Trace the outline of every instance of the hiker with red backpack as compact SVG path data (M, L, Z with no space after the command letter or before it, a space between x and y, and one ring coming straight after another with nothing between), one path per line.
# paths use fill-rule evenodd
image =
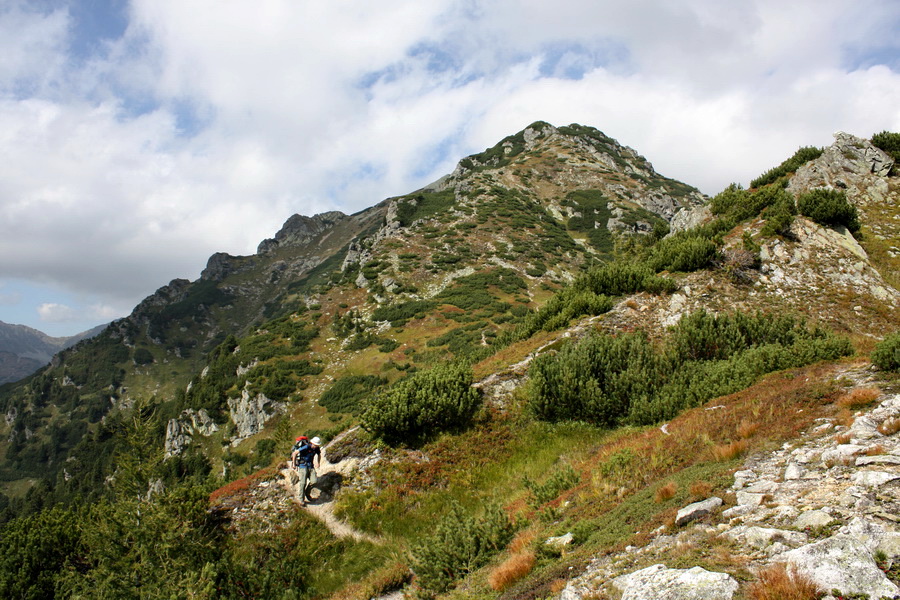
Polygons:
M317 474L315 468L321 465L321 441L319 437L314 437L310 440L305 436L301 436L296 439L291 456L291 464L299 476L300 482L300 506L312 501L307 485L311 488L317 481Z

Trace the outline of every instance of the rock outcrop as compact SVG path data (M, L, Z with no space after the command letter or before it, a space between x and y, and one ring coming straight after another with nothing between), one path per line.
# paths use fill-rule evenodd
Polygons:
M737 587L727 573L713 573L700 569L669 569L662 563L673 558L680 547L696 545L702 540L721 539L755 571L782 562L810 579L826 594L836 589L843 594L867 594L872 598L900 598L900 588L886 576L883 567L900 562L900 459L900 432L879 432L879 426L900 416L900 393L885 396L875 408L857 415L851 426L845 427L826 420L812 428L804 437L776 451L751 457L733 476L737 503L721 512L708 512L702 523L685 526L670 535L663 527L644 548L629 547L624 554L596 558L580 576L571 579L560 600L579 600L613 588L625 598L731 598ZM719 582L720 596L706 596L709 582ZM654 561L653 566L629 571L627 566ZM694 512L690 505L678 514Z
M258 245L257 254L267 254L278 248L289 246L299 246L307 244L315 237L333 226L347 216L339 211L330 211L309 217L298 214L293 214L276 234L274 238L270 238L263 241Z
M236 432L231 445L236 445L244 439L261 431L267 421L285 408L284 403L276 402L270 399L260 392L252 397L250 393L246 388L242 390L241 398L228 398L227 402L231 419L235 426Z
M205 409L196 410L187 408L178 418L170 419L167 425L164 447L165 457L167 458L181 454L191 442L194 435L209 436L220 430Z
M727 574L708 571L700 567L694 567L690 569L670 569L661 564L657 564L624 576L620 576L612 581L612 586L622 593L621 600L644 600L652 598L665 598L669 600L730 600L738 587L737 581ZM564 593L561 600L569 600Z

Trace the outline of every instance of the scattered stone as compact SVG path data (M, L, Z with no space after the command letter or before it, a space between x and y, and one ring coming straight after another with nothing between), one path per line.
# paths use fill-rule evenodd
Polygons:
M754 507L749 505L738 505L725 510L721 513L723 518L728 520L746 515L754 510Z
M787 481L798 480L803 479L806 473L805 469L796 463L791 463L785 468L784 479Z
M900 478L900 474L891 473L880 471L860 471L852 475L851 479L855 484L867 487L879 487L889 482Z
M800 514L794 522L793 526L798 529L813 528L820 528L829 525L834 519L831 515L821 510L810 510Z
M821 459L825 465L843 463L849 461L859 452L863 451L865 447L854 444L841 444L822 452Z
M565 548L573 543L574 539L573 533L569 532L564 535L555 537L548 538L544 543L547 546L562 553Z
M740 491L736 493L738 505L754 506L758 506L762 504L765 495L760 493L755 493Z
M617 577L611 582L612 586L621 592L621 600L646 600L652 598L665 598L669 600L731 600L739 585L729 574L708 571L700 567L695 567L686 570L666 568L663 564L657 564L624 576Z
M685 507L678 511L675 522L676 526L681 526L692 521L702 518L710 513L723 504L722 498L716 497L712 497L704 501L693 503Z
M722 536L734 541L741 541L755 548L762 549L775 542L780 542L791 547L797 547L807 543L808 539L807 535L800 532L755 526L739 526L724 533Z
M772 481L766 480L761 480L746 488L745 492L750 493L762 494L774 492L778 489L778 484Z
M878 567L871 552L863 543L853 536L839 534L823 540L785 553L779 557L795 566L799 572L806 575L822 588L826 590L838 589L845 594L867 594L875 599L884 596L891 598L900 593L900 588L893 584Z
M887 455L865 456L858 457L855 462L856 467L876 464L887 465L900 465L900 456L888 454Z

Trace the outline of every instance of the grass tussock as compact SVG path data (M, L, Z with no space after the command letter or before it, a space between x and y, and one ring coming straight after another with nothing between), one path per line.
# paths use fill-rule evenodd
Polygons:
M861 409L874 403L877 398L881 396L881 391L877 388L856 388L838 398L837 405L841 408L853 411Z
M810 578L800 573L793 567L789 568L783 563L777 563L759 572L757 581L750 584L748 588L748 595L751 600L815 600L821 596L821 590Z
M865 450L864 454L867 456L876 456L885 454L885 448L881 444L877 444L870 447Z
M656 490L654 497L654 502L661 503L667 501L674 497L678 489L677 483L670 481Z
M712 448L712 452L715 459L722 462L729 461L743 455L747 450L749 446L749 443L747 439L740 439L727 444L716 445Z
M690 493L693 498L705 498L710 496L712 492L712 485L705 481L694 481L689 488Z
M884 421L879 425L877 429L882 435L889 436L894 434L900 431L900 418L892 417Z
M529 549L534 541L536 536L535 532L531 530L523 530L517 534L510 543L508 549L511 554L519 554Z
M752 437L759 429L759 423L744 419L739 425L737 431L738 436L742 439L746 439Z
M534 567L536 560L535 552L529 551L525 551L512 555L492 571L488 579L489 584L492 589L496 591L500 591L504 590L514 583L530 573Z
M835 442L838 444L848 444L852 438L852 434L849 432L843 432L835 435Z

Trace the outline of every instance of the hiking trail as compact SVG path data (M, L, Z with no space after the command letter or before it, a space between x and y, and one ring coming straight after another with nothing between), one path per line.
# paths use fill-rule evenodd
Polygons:
M312 515L324 523L332 534L340 538L352 538L357 541L365 541L379 545L383 544L384 540L356 529L347 523L337 518L334 514L334 495L341 486L343 479L348 476L355 466L356 460L344 460L335 465L328 460L323 446L320 465L316 470L318 474L318 481L315 487L310 492L313 500L303 505L298 485L292 482L291 471L286 468L281 470L281 483L294 502L301 506Z

